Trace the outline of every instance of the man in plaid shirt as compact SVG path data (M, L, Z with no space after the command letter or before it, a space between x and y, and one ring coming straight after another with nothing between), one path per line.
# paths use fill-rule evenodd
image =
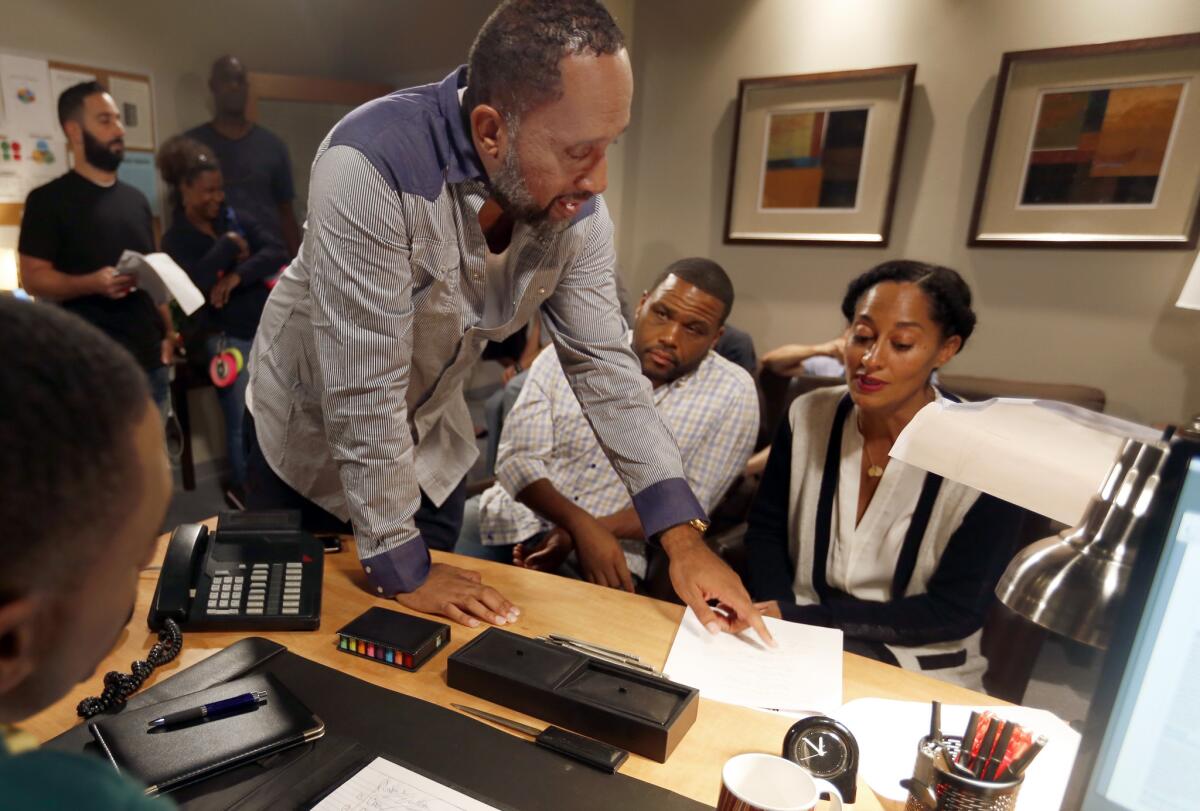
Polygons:
M643 529L627 492L586 420L553 352L542 352L531 368L527 382L503 429L496 468L498 483L467 505L463 534L454 551L549 571L558 570L574 550L579 574L591 582L632 591L636 579L646 576L646 555ZM630 342L653 389L655 407L678 444L688 482L705 511L709 513L742 469L752 451L759 420L757 393L749 373L712 351L733 303L733 287L723 268L708 259L689 258L670 265L641 299Z

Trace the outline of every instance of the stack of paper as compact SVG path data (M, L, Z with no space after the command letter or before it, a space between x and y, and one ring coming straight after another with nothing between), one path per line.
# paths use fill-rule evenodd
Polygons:
M674 681L698 688L702 697L752 708L791 712L831 712L842 704L842 631L765 618L769 630L779 646L773 649L764 645L751 629L736 635L727 634L711 635L700 623L694 612L689 608L682 619L664 668L666 675Z

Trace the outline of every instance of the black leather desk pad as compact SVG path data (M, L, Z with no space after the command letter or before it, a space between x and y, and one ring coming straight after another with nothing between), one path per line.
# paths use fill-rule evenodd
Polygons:
M235 809L239 811L309 807L376 756L385 757L500 808L533 811L611 809L660 809L664 811L692 811L711 807L625 775L607 775L536 746L530 742L431 703L364 682L293 653L268 640L251 636L134 696L129 703L131 709L192 692L254 672L270 672L286 684L328 726L325 738L167 794L186 809ZM99 754L85 726L81 724L44 745L51 749ZM394 685L402 690L407 674L396 671Z

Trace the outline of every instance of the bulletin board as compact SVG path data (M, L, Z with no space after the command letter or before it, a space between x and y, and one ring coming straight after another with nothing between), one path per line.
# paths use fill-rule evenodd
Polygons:
M29 191L63 174L68 168L68 151L65 138L57 119L57 100L62 91L79 82L97 80L107 89L120 109L125 127L125 156L118 171L119 179L140 189L150 203L157 231L161 205L155 168L156 139L152 78L147 74L132 73L89 65L0 53L0 218L0 226L19 226L25 198Z

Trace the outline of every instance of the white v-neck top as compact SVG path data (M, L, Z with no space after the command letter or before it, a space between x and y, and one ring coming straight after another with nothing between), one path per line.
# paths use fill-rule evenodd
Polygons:
M895 459L890 460L860 523L856 526L864 442L853 411L843 430L838 483L835 493L835 508L831 513L831 542L827 564L826 579L830 586L860 599L886 601L892 598L891 589L897 561L925 480L925 471Z

